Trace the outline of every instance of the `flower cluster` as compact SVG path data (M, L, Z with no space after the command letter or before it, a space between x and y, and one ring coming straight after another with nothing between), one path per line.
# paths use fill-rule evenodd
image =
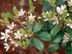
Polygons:
M68 35L70 34L65 32L63 40L64 43L69 42L70 35Z

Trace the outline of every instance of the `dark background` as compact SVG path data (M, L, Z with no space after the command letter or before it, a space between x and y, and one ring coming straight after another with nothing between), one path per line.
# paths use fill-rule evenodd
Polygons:
M45 41L43 42L45 46L45 49L42 51L38 50L34 45L31 46L26 49L24 49L20 47L16 48L13 52L10 48L8 52L5 52L4 45L3 44L3 40L0 40L0 54L65 54L64 51L64 49L62 49L61 45L58 50L56 52L52 53L47 51L47 49L50 43ZM25 5L22 7L19 5L19 4L21 0L0 0L0 19L2 19L1 15L4 11L4 13L9 12L13 14L13 6L16 6L19 11L21 8L23 8L24 10L28 11L29 9L29 5L28 0L25 0ZM42 11L42 7L44 6L40 5L40 2L38 1L33 1L34 6L36 7L35 11L38 16ZM4 32L6 28L7 27L1 26L1 24L0 22L0 32ZM9 19L11 23L13 20ZM14 22L18 24L15 20ZM17 26L20 27L20 25ZM1 34L0 36L1 38Z

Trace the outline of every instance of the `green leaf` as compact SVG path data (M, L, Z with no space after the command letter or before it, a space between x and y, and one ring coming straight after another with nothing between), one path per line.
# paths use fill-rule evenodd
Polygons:
M18 45L22 47L22 42L18 41L18 43L17 41Z
M70 36L70 41L72 41L72 29L70 27L66 26L64 27L66 28L64 28L66 32L69 32Z
M24 29L22 28L20 28L20 30L24 35L26 33Z
M51 52L52 52L56 51L59 47L59 44L50 44L50 45L47 50Z
M33 32L38 32L40 29L41 31L41 29L43 26L44 25L40 22L38 22L34 27Z
M50 34L53 36L57 34L60 30L60 25L56 25L58 26L54 26L51 30Z
M45 32L41 32L38 36L39 38L45 41L50 41L51 39L51 35L49 33Z
M4 23L4 20L0 19L0 22Z
M44 5L42 9L43 12L46 12L50 6L48 5Z
M51 41L51 43L56 44L60 43L63 39L64 35L63 31L58 32L55 36L54 35Z
M62 46L64 49L67 45L67 43L62 42Z
M2 12L2 17L5 18L6 17L4 12L3 14Z
M39 50L43 50L44 48L44 44L42 43L43 42L36 38L33 38L33 42L34 46L38 48Z
M48 5L50 3L46 1L44 1L40 4L43 5Z
M43 12L42 11L42 15L46 17L47 19L48 17L47 13Z
M26 22L27 28L30 29L30 24L27 20Z
M13 18L11 13L7 12L6 15L11 18Z
M33 40L31 40L28 46L31 46L33 44Z
M67 13L68 12L64 11L63 12L62 18L66 18L67 17Z
M51 18L51 13L48 13L48 18Z
M56 0L55 4L61 6L59 5L64 5L64 4L63 0Z
M72 50L71 43L70 41L67 45L66 49L65 50L66 53L71 54L72 54Z
M33 23L32 26L32 31L33 33L33 29L35 25L35 23Z
M32 0L29 0L29 5L31 6L29 6L31 11L33 12L35 8L32 3Z
M13 8L13 12L16 16L18 12L16 6L14 6Z

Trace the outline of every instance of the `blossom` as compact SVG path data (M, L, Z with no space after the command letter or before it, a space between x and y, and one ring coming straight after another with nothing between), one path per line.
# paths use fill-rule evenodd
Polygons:
M68 1L68 3L69 5L67 6L72 6L72 0Z
M38 17L38 19L41 19L41 17Z
M19 38L20 40L22 35L23 34L21 34L19 30L18 29L17 33L14 33L15 37L15 39Z
M53 24L54 25L59 23L58 19L54 14L54 18L51 19L54 21Z
M27 37L27 34L24 36Z
M50 12L47 11L46 13L48 14Z
M67 33L65 32L64 36L63 40L64 38L63 42L68 42L70 37L69 33Z
M69 26L72 30L72 24L68 23L67 26ZM69 20L69 22L72 22L72 20Z
M33 19L37 16L34 15L34 17L31 13L29 17L28 15L29 20L31 20L35 21L35 19Z
M14 47L18 47L18 44L16 43L17 42L12 39L12 38L8 39L12 42L10 43L16 46Z
M36 1L38 0L34 0L32 1Z
M64 38L63 42L68 42L69 40L70 39L66 36L64 36L63 40Z
M48 21L48 19L43 20L46 21Z
M67 26L69 26L72 30L72 24L69 24L68 22Z
M5 47L4 47L6 50L7 52L9 49L10 47L11 46L6 43L4 43Z
M20 16L24 15L26 11L22 11L24 10L22 8L20 12L19 11L19 16Z
M13 21L12 24L6 27L9 28L11 30L12 29L14 29L12 28L16 26L15 25Z
M22 24L25 24L25 22L22 22Z
M0 39L6 39L3 41L7 42L7 40L10 36L9 34L8 36L9 29L8 31L6 28L5 33L1 32L1 35L3 35Z
M61 7L57 7L57 12L61 14L62 14L64 10L66 7L65 5L61 5Z

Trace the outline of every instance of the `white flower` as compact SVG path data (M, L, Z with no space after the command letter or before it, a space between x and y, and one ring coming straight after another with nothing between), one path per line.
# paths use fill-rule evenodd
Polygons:
M4 43L5 47L4 47L6 50L7 52L9 49L10 47L11 46L6 43Z
M69 36L68 38L65 34L64 36L63 40L64 38L63 42L69 42Z
M19 11L19 16L20 16L24 15L26 11L22 11L24 10L22 8L20 12Z
M68 2L69 6L72 6L72 0L71 0L69 1Z
M12 38L8 39L12 42L10 43L16 46L14 47L18 47L18 44L16 43L17 42L12 39Z
M38 17L38 19L41 19L41 17Z
M67 26L69 26L72 30L72 24L69 24L68 22Z
M57 12L61 14L62 14L64 10L66 7L65 5L61 5L61 7L57 7Z
M25 22L22 22L22 24L25 24Z
M67 13L67 16L69 16L69 13Z
M29 20L31 20L35 21L35 19L33 19L37 16L34 15L34 17L31 13L29 17L28 15Z
M34 0L32 1L36 1L38 0Z
M18 39L16 38L21 39L22 34L21 34L19 30L18 29L17 33L14 33L15 37L15 39Z
M47 11L46 13L48 14L50 12Z
M55 21L53 24L53 25L58 24L59 24L59 21Z
M48 21L48 19L43 20L46 21Z
M51 19L54 21L53 25L58 24L59 23L58 19L54 14L54 18Z
M27 37L27 35L24 36Z
M9 28L11 30L12 29L14 29L12 28L16 26L15 25L13 21L12 24L6 27Z
M3 41L7 42L7 39L11 36L9 35L8 34L9 30L5 30L5 33L1 32L1 35L3 35L0 39L6 39Z
M42 16L45 18L46 18L44 15Z

